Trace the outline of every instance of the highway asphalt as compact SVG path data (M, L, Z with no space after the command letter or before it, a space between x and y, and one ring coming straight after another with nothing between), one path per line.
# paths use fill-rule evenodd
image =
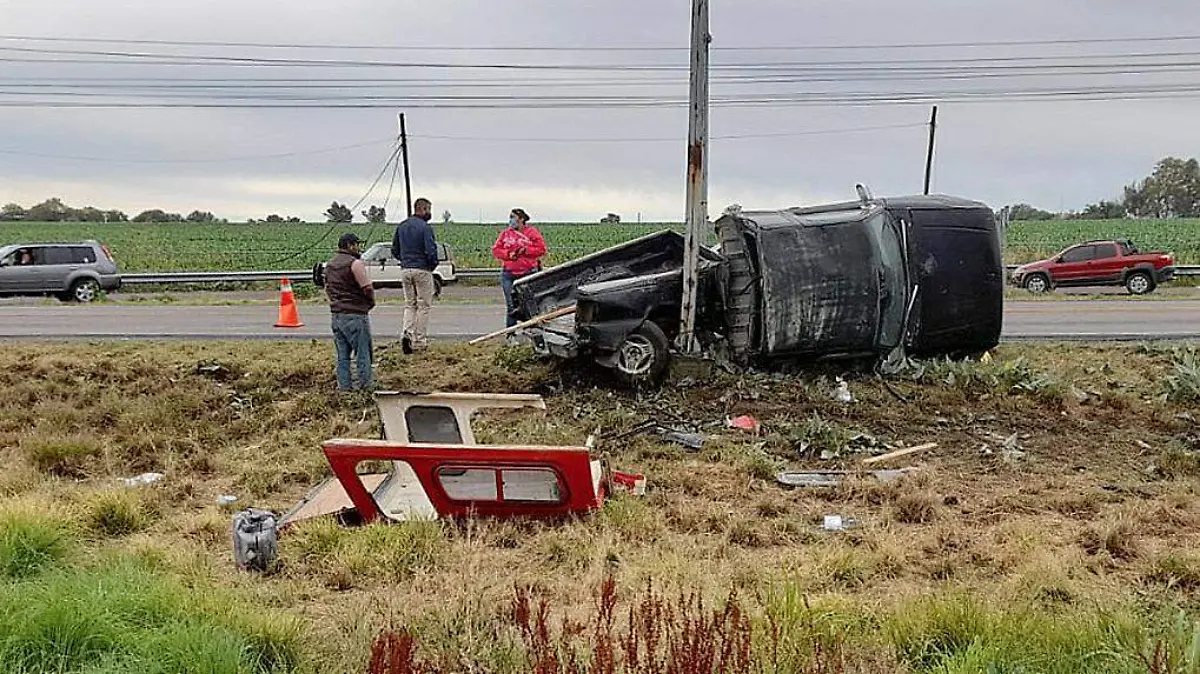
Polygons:
M319 304L300 305L301 328L276 328L277 307L267 304L216 306L110 304L80 305L0 303L0 339L325 339L330 337L330 321L327 308ZM1134 301L1007 301L1003 337L1007 340L1103 340L1200 339L1200 301L1184 300ZM503 327L503 306L496 303L437 303L432 310L430 337L440 340L465 340ZM372 327L377 339L385 340L396 337L400 331L402 307L398 304L383 304L371 315Z

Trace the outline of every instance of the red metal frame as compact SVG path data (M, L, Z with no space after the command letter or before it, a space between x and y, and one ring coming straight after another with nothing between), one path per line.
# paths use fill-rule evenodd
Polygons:
M366 440L335 439L324 443L323 450L335 475L365 523L387 518L357 472L357 464L366 461L403 461L411 467L440 517L461 518L470 516L491 517L532 517L551 518L591 512L601 507L610 489L607 478L602 476L598 490L594 487L591 455L586 447L517 447L411 444ZM550 470L558 477L562 498L559 502L504 501L500 473L504 468ZM498 501L454 500L446 492L437 474L442 468L496 470ZM641 477L617 473L617 488L632 489Z

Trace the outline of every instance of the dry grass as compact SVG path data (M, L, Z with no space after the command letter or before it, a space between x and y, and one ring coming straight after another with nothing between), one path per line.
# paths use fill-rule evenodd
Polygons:
M1005 347L992 365L939 363L892 383L904 403L874 378L828 369L818 376L722 375L700 387L634 394L590 387L580 371L556 371L519 349L436 346L421 360L383 350L378 378L388 388L543 393L550 410L546 416L502 415L486 419L484 437L519 442L579 444L590 433L626 429L648 419L705 426L706 448L696 453L645 435L599 446L615 466L649 475L647 497L615 499L598 515L558 525L507 522L344 529L317 522L282 538L283 570L267 579L234 572L228 542L229 511L214 503L219 494L236 494L240 504L285 510L328 473L319 444L328 437L379 437L378 419L369 398L335 394L329 345L303 343L10 345L0 356L0 507L40 502L64 510L69 528L20 534L48 552L29 560L122 553L149 558L189 583L212 584L304 620L304 656L325 671L365 672L378 634L389 628L398 636L376 649L379 661L404 659L404 629L411 635L414 661L435 661L457 672L472 661L492 672L527 672L530 644L522 641L510 613L514 587L539 587L553 626L589 624L592 594L611 576L620 596L636 603L649 582L662 593L683 587L716 608L735 590L755 632L754 658L765 657L771 620L791 626L779 648L791 657L786 671L821 671L831 653L846 671L894 671L899 668L969 671L973 658L1019 661L1016 645L1038 611L1058 612L1077 624L1096 605L1118 613L1195 606L1200 570L1191 550L1200 542L1194 438L1200 407L1183 399L1163 400L1162 382L1174 369L1178 352L1153 346ZM864 452L929 441L939 449L905 459L921 471L890 485L860 473L832 490L784 490L772 481L778 468L856 470ZM735 414L754 414L765 427L760 437L724 428L720 422ZM857 402L843 406L829 396L834 375L846 375ZM167 475L154 487L125 488L118 479L148 470ZM824 514L840 514L858 523L846 532L821 531ZM1098 627L1079 642L1113 649ZM1009 641L979 641L985 627L1004 633ZM943 602L927 607L916 600L932 593ZM1025 662L1026 671L1087 671L1039 667ZM1139 644L1153 654L1156 632ZM1025 613L994 607L1033 606ZM822 461L818 447L839 456Z

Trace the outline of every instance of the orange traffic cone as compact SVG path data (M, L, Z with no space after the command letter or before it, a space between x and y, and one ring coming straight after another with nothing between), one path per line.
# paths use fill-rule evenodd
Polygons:
M291 284L289 279L285 278L281 281L281 299L279 313L279 318L274 327L294 328L303 327L304 324L299 319L297 307Z

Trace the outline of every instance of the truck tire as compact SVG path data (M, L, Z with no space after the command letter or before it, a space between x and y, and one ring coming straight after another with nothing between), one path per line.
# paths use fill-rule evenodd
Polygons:
M658 325L650 321L645 321L640 327L628 335L618 349L615 357L614 370L621 381L628 385L658 382L666 371L670 358L668 338Z
M319 288L324 286L325 279L324 278L324 262L319 262L313 265L312 276L314 285Z
M1050 292L1051 288L1051 284L1049 279L1045 274L1037 273L1031 275L1024 280L1024 288L1030 292L1040 294Z
M1147 272L1141 271L1136 271L1131 273L1126 277L1125 284L1128 291L1134 295L1143 295L1153 291L1155 287L1154 283L1151 277Z

